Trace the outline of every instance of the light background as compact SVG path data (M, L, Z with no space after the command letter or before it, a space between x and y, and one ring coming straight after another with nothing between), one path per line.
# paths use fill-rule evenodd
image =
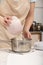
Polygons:
M36 22L43 23L43 0L36 0L36 6L35 11L35 15L34 19Z

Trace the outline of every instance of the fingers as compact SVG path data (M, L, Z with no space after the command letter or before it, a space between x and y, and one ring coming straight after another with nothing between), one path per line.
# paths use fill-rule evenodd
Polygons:
M10 26L9 25L11 22L11 18L9 17L4 17L4 23L6 26Z
M24 30L23 32L23 36L26 38L27 38L27 34Z
M12 19L12 17L10 16L8 16L3 18Z
M30 32L29 32L27 36L28 36L29 39L32 39L32 36Z
M28 31L26 32L25 30L23 34L25 38L32 39L32 36L30 32Z

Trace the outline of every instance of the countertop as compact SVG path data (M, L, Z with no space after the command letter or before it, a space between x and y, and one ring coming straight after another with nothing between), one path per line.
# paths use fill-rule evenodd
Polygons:
M39 35L39 40L42 41L42 35L43 31L30 31L32 35L37 35L35 34Z
M43 31L29 31L32 33L42 33Z
M35 50L24 54L20 54L16 53L10 51L10 52L0 50L0 65L43 65L43 51L41 51Z

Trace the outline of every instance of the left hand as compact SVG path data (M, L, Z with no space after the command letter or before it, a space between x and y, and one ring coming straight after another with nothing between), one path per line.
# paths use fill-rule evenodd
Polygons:
M31 33L29 32L30 31L24 28L23 30L23 34L25 38L32 39L32 36Z
M11 22L12 18L11 16L6 16L8 17L4 17L4 24L5 26L9 26Z

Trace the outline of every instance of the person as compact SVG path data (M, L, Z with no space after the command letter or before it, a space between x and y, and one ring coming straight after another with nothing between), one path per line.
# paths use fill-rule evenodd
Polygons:
M18 17L23 24L24 24L23 33L24 37L29 38L31 38L31 33L29 31L34 19L34 14L35 4L36 0L0 0L0 40L8 40L14 38L14 35L12 35L7 31L6 26L9 26L11 22L10 23L12 16L14 16ZM8 47L5 43L5 48L7 46ZM3 44L1 47L4 46ZM3 41L3 43L4 43L4 42ZM7 43L8 43L8 42L7 41Z

